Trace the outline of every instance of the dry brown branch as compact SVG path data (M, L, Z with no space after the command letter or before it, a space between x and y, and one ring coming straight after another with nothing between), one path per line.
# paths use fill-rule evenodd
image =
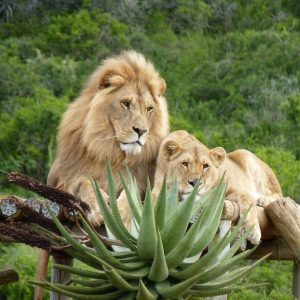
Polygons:
M52 201L56 202L69 208L78 210L80 208L85 212L89 212L90 208L88 204L73 196L73 195L63 191L59 190L47 185L42 183L31 177L15 172L10 172L7 177L10 182L15 184L19 186L32 191Z

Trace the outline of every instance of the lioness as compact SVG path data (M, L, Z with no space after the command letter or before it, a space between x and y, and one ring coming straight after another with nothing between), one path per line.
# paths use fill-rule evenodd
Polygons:
M51 168L48 178L48 183L53 186L62 190L67 191L79 197L90 205L92 209L89 218L93 225L98 226L103 222L101 213L98 206L93 189L88 178L89 175L96 180L100 187L103 195L107 198L107 177L105 163L108 158L115 176L118 195L118 206L125 225L129 226L130 218L126 197L122 189L118 173L122 171L127 165L137 180L141 192L145 191L147 174L153 177L156 158L161 140L167 135L169 130L167 104L163 94L166 88L165 82L159 75L151 63L140 54L134 51L127 51L118 56L106 59L91 76L81 94L69 107L62 120L59 130L57 156Z
M162 184L164 176L167 174L170 186L173 175L177 170L178 178L178 183L180 198L184 200L192 190L199 179L201 183L198 193L199 197L211 190L219 183L225 172L225 177L228 182L228 188L226 194L226 199L237 201L241 207L241 215L251 207L245 222L245 229L249 228L253 228L248 240L253 244L258 244L261 238L261 233L257 216L256 205L264 207L282 196L281 187L274 173L271 168L252 153L246 150L241 149L228 153L221 147L210 150L191 135L184 131L177 131L171 133L162 141L159 152L155 177L155 182L153 190L154 198L157 194Z

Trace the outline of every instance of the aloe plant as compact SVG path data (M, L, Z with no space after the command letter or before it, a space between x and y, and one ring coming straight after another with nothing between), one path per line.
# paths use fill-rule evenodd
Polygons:
M164 181L157 201L154 205L149 185L143 203L139 199L136 183L129 173L126 178L121 177L132 212L133 219L132 230L128 231L123 224L117 206L116 190L111 170L108 163L107 167L109 186L109 205L104 201L97 183L91 179L108 231L117 240L115 244L124 246L118 252L111 250L103 243L103 239L89 223L84 216L80 215L81 224L90 241L90 247L82 244L65 228L51 211L52 217L62 236L55 239L61 245L70 245L63 250L88 266L89 270L61 265L54 265L53 267L73 274L72 283L68 285L45 282L30 282L50 290L78 299L138 299L142 300L163 299L200 299L200 297L226 294L245 287L236 284L236 280L249 273L254 266L261 262L264 258L260 259L253 265L236 268L236 265L249 255L254 249L234 255L250 233L246 231L233 245L225 255L219 256L224 250L236 237L243 220L223 237L209 252L203 252L211 242L217 232L222 212L226 188L226 184L223 180L218 186L200 201L196 201L198 185L184 202L178 202L177 195L177 183L176 178L168 191Z

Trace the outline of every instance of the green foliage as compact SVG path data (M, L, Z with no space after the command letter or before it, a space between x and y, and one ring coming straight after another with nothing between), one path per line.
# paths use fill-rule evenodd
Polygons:
M0 286L0 299L19 300L19 299L26 300L32 300L34 297L34 290L28 285L27 280L28 280L35 276L36 268L38 257L39 250L31 248L22 244L14 246L10 245L6 245L6 247L0 247L0 266L9 265L13 266L19 275L19 282L10 285ZM49 296L48 292L46 292L45 297Z
M291 152L273 148L274 147L265 147L261 146L257 148L255 152L257 156L267 163L272 166L278 178L282 188L283 194L288 196L299 201L300 199L300 163Z
M110 53L110 47L114 49L117 53L121 49L128 46L126 34L127 26L115 20L113 17L98 10L95 10L91 13L86 10L81 10L74 14L53 16L50 24L46 29L46 30L37 41L37 45L47 54L60 55L62 52L65 55L69 55L76 59L84 59L96 56L97 55L101 57Z
M0 164L0 169L8 171L18 170L25 173L31 174L45 181L48 167L48 148L50 141L56 137L48 132L55 132L61 115L66 107L66 98L54 98L49 91L42 89L36 89L34 97L21 97L13 98L5 104L5 109L0 115L0 139L3 146L0 150L1 159ZM13 112L10 111L10 105L14 106Z

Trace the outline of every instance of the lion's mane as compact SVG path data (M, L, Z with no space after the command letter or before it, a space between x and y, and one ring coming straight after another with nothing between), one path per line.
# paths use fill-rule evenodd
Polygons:
M51 169L48 179L48 183L61 189L68 191L73 179L83 174L92 176L103 186L106 182L105 169L100 169L107 158L110 162L114 173L118 172L126 165L134 169L135 176L145 176L145 172L141 172L141 168L150 170L149 164L153 164L157 155L160 142L168 134L168 114L166 101L162 94L165 88L165 84L151 63L140 54L134 51L127 51L118 56L107 59L98 67L87 82L81 94L69 107L64 115L60 126L57 140L58 144L56 159ZM146 84L153 97L157 102L158 108L155 112L155 119L149 131L148 138L139 155L126 155L120 148L119 144L112 137L114 133L113 127L107 117L109 102L108 98L126 81L135 81L137 86L142 82ZM96 97L102 104L95 109L92 101Z

